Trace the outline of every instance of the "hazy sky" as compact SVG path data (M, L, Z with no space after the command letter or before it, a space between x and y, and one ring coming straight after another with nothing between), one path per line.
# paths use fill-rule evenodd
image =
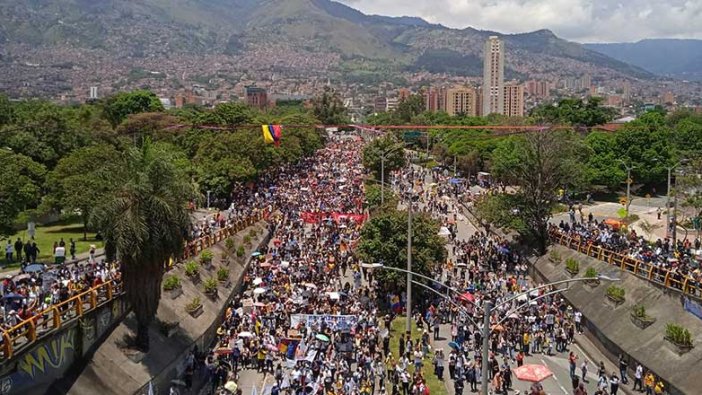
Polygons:
M369 14L396 16L418 16L428 21L455 28L471 27L505 33L526 32L546 28L564 38L579 42L608 42L635 41L645 38L702 38L702 0L337 0Z

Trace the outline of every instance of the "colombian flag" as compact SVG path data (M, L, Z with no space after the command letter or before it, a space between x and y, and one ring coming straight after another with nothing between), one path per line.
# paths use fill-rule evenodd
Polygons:
M281 125L262 125L262 129L264 141L268 144L273 143L277 146L279 146L282 135L282 129Z

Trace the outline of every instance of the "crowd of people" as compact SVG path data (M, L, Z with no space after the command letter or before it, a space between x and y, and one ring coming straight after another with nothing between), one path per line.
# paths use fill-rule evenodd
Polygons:
M693 242L689 239L677 240L674 246L670 238L658 239L651 244L644 236L638 234L633 228L628 230L617 229L603 221L598 221L590 215L586 218L583 214L579 222L574 214L570 216L570 222L562 221L557 225L551 223L550 231L562 235L627 256L642 263L640 269L644 271L651 266L655 269L665 269L670 272L672 277L677 282L672 282L670 286L681 287L686 279L690 285L698 285L702 279L702 270L696 258L696 251L702 247L702 241L697 237ZM661 277L665 277L662 271L656 271ZM687 292L696 288L690 287Z

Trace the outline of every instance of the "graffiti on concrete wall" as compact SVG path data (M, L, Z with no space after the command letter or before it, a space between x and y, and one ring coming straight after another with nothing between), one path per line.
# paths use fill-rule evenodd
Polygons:
M21 356L17 363L17 368L15 372L0 379L0 395L26 393L28 388L41 383L49 383L64 372L73 362L75 358L77 329L73 327L48 340L31 351Z

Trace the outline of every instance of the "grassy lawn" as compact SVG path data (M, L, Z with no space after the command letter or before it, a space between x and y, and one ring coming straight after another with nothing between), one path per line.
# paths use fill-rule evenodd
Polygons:
M443 382L438 379L434 374L434 370L432 362L433 358L433 352L430 352L425 358L422 370L424 379L425 379L431 394L446 394L447 390ZM391 335L390 342L390 349L395 359L397 359L399 352L399 339L401 334L405 333L406 319L404 316L398 316L392 321L390 331ZM412 338L415 343L421 339L421 332L413 321L412 324ZM444 378L448 380L448 355L445 350L445 365ZM414 366L409 369L414 372Z
M95 244L99 248L103 247L102 241L95 241L95 233L88 232L87 236L87 240L83 240L83 226L81 221L72 217L71 219L50 224L45 226L37 225L36 228L35 241L40 251L38 255L38 260L44 263L49 262L53 262L53 244L62 238L66 243L66 255L69 260L70 256L69 250L71 237L76 241L76 255L88 252L91 244ZM10 237L13 243L20 237L25 243L29 238L27 231L23 230ZM7 242L2 240L3 253L0 261L3 265L7 265L4 254L4 248ZM19 267L19 263L16 262L5 268L7 269Z

